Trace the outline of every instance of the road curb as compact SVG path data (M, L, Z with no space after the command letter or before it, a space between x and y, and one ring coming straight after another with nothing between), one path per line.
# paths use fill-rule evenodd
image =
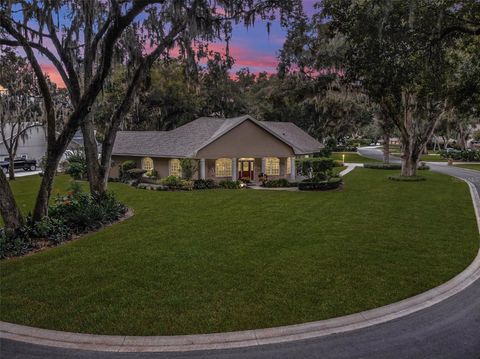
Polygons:
M445 283L418 295L392 304L354 314L331 319L295 325L264 329L212 334L169 336L116 336L85 334L57 331L31 327L4 322L0 322L0 338L40 345L71 349L116 352L178 352L237 348L295 341L316 338L338 333L342 333L364 328L403 317L441 302L460 292L480 278L480 249L475 259L464 271ZM478 227L480 232L480 197L476 188L471 182L463 179L468 184L474 207Z

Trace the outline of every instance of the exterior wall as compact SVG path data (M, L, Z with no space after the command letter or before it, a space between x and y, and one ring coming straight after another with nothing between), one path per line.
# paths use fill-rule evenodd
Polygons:
M137 168L142 168L142 160L146 157L132 156L112 156L112 166L110 170L109 177L115 178L119 178L119 167L124 161L131 160L135 161ZM153 161L154 165L154 169L157 171L159 178L163 178L169 176L170 164L170 158L161 158L151 157ZM199 169L194 174L193 179L199 178ZM215 167L215 161L213 161L213 172Z
M27 137L22 139L20 137L16 155L18 157L25 155L30 159L34 159L40 161L45 154L47 149L46 136L46 131L44 127L40 126L36 126L26 131ZM2 143L0 146L0 157L3 161L3 158L8 157L8 153L4 144Z
M291 147L284 143L262 128L250 121L245 121L210 144L198 152L196 157L209 159L224 158L231 158L252 157L256 158L269 157L286 157L295 156Z

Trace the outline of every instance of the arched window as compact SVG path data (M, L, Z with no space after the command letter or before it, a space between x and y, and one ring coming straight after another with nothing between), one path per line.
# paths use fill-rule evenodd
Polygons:
M274 176L280 175L280 162L279 158L275 157L267 157L266 160L265 166L266 172L267 175Z
M151 157L146 157L142 159L142 169L146 170L148 175L149 174L150 174L154 168L154 163Z
M170 160L169 169L169 175L174 176L181 177L182 175L181 163L180 160L176 159L172 159Z
M215 171L216 177L231 177L232 175L232 160L228 158L220 158L215 161Z

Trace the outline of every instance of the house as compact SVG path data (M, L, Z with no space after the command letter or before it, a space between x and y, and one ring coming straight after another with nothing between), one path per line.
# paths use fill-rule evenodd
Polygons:
M39 161L46 155L47 147L47 133L46 126L42 124L35 124L22 133L20 136L16 153L16 157L32 159ZM77 131L77 132L67 148L67 152L69 151L78 150L83 148L83 137L81 131ZM0 159L2 160L9 157L7 149L0 135ZM11 132L11 125L6 122L4 129L4 133L7 134L6 141L10 141L12 135ZM18 133L14 130L13 136L18 136Z
M119 177L119 166L126 160L136 160L137 167L150 171L155 170L160 178L171 175L182 176L181 159L190 158L198 161L198 170L194 178L220 180L248 178L255 181L260 173L265 173L271 178L280 178L295 179L295 158L312 154L319 151L323 145L292 123L257 121L249 115L233 118L213 118L203 117L171 131L118 131L112 155L111 177Z

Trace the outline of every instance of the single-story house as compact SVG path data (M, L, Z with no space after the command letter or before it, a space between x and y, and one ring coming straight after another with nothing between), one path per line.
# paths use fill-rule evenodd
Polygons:
M119 166L126 160L136 160L137 167L150 171L155 170L160 178L171 175L182 176L181 159L190 158L198 161L198 170L193 178L218 180L247 178L256 181L260 173L267 174L271 179L278 178L296 179L295 158L310 155L319 151L322 145L316 140L291 122L277 122L257 121L249 115L233 118L215 118L203 117L170 131L118 131L112 155L112 165L110 177L119 177Z

